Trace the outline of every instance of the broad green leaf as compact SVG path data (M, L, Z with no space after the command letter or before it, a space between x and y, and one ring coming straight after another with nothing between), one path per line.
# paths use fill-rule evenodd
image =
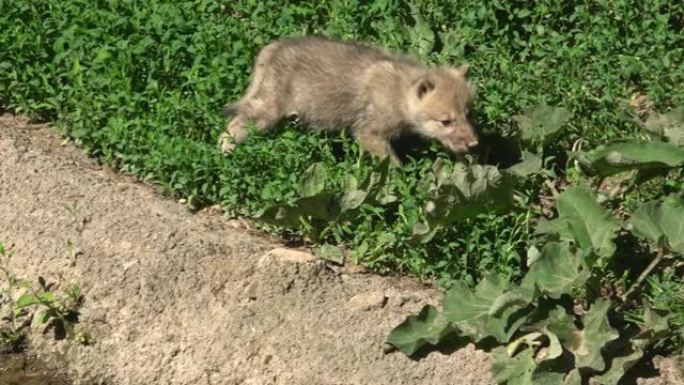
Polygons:
M535 235L542 236L546 236L548 240L558 240L560 234L566 233L568 227L566 222L557 218L552 220L549 220L541 216L538 221L534 231ZM574 240L571 234L566 236L567 240Z
M41 311L43 312L39 312L37 316L40 322L40 323L44 324L48 322L50 320L51 316L49 312L47 311Z
M562 294L569 293L575 288L580 288L584 286L590 275L590 271L581 255L577 251L572 251L568 243L548 242L542 249L538 260L533 264L521 283L522 288L530 288L537 287L549 296L553 298L559 298Z
M591 191L587 187L575 186L567 189L560 195L557 205L559 216L558 221L560 226L565 230L560 233L562 239L574 240L580 248L585 250L592 249L599 255L605 257L611 257L615 250L614 240L620 227L609 212L601 207L597 202Z
M644 352L647 347L661 338L669 331L668 321L672 314L662 315L653 309L646 307L643 314L644 322L639 333L631 338L623 338L610 344L607 349L609 354L606 355L611 358L609 365L609 369L604 373L595 377L598 384L607 385L615 385L623 377L625 373L637 363L643 356Z
M393 190L392 186L386 184L386 185L382 186L379 190L375 196L374 201L383 206L385 206L395 202L399 199Z
M327 173L324 165L321 162L312 164L304 173L300 181L299 188L299 195L304 198L311 197L320 193L324 190Z
M661 137L665 138L670 142L680 147L684 147L684 107L680 107L663 114L655 114L649 117L645 124L647 130Z
M457 282L450 290L445 293L443 301L444 311L444 316L448 322L453 323L462 333L471 337L476 341L492 336L500 342L505 342L509 340L514 330L509 327L509 318L512 313L527 305L520 303L519 298L509 301L510 297L500 300L499 298L506 295L508 284L500 278L494 275L488 275L473 289L469 288L464 282Z
M255 218L262 222L285 227L296 227L301 224L302 218L306 218L310 217L325 220L329 220L335 218L339 215L340 209L336 198L336 194L331 192L322 192L316 195L298 199L292 205L275 205L266 209Z
M594 379L597 384L606 385L617 385L620 379L624 376L625 372L635 365L640 360L643 355L647 340L634 340L629 343L630 347L626 352L617 352L610 355L613 356L610 362L610 367L605 373L595 376Z
M434 186L431 186L431 189L435 189L441 187L444 183L448 183L454 170L453 165L440 158L433 163L431 169L432 173L428 174L429 180Z
M32 294L23 294L16 300L15 305L16 308L23 308L29 306L35 305L40 303L38 299Z
M451 328L443 316L432 305L425 305L418 315L409 316L406 320L390 332L386 342L397 348L405 354L410 356L423 346L427 344L437 344L446 336L456 331Z
M575 379L571 374L574 369L574 363L570 354L560 355L552 359L550 355L545 359L537 357L538 364L533 373L532 372L531 385L581 385L581 377L577 376Z
M418 222L414 226L412 230L412 240L417 240L423 243L426 243L430 241L438 229L438 227L433 225L432 229L429 224Z
M526 263L528 267L532 266L539 258L541 255L539 249L533 245L527 250L526 259Z
M548 319L541 321L544 324L543 331L549 334L553 334L564 348L570 351L577 349L580 339L581 331L574 323L574 316L569 315L562 307L558 306L549 313Z
M344 191L349 192L353 191L358 190L358 182L356 178L351 175L345 175L342 180L342 186Z
M509 356L506 347L498 347L492 351L493 360L492 369L495 379L499 384L514 385L533 385L532 378L533 373L537 366L534 360L533 352L530 348L526 348L512 357Z
M540 340L543 334L539 332L532 332L527 334L526 334L509 343L506 348L507 355L510 357L514 356L517 353L521 346L524 347L531 347L535 348L540 346L542 343Z
M554 333L547 331L546 334L549 340L549 346L548 359L556 359L561 355L563 351L563 347L560 341L558 336Z
M323 192L306 198L302 198L295 202L301 216L307 215L317 219L329 220L334 218L339 214L340 210L336 194L329 192Z
M426 206L426 223L417 224L413 231L414 235L413 239L422 242L427 242L434 234L437 228L447 226L453 223L465 220L486 212L494 211L501 212L506 210L513 205L513 177L509 174L502 174L496 167L477 165L466 166L462 164L457 164L452 168L445 166L440 166L437 162L428 176L429 189L432 199Z
M317 220L319 224L332 222L340 219L341 214L352 215L354 210L377 195L385 184L389 169L389 160L387 159L378 164L358 187L355 178L350 176L344 179L344 191L340 192L324 191L326 176L326 170L320 162L309 167L303 176L299 187L302 197L289 204L276 204L265 209L254 218L262 222L284 227L296 228L309 218ZM314 234L323 227L319 226L314 229Z
M55 297L54 293L50 291L45 291L47 292L42 293L40 297L43 302L53 302L55 301Z
M581 331L574 323L574 315L569 314L562 306L555 301L541 301L536 308L534 313L530 315L529 319L535 319L535 322L530 322L525 326L526 330L537 330L546 335L549 340L549 348L548 359L554 359L560 356L565 348L565 350L571 351L577 347Z
M389 156L382 161L376 165L371 174L366 177L358 189L366 191L372 195L376 194L378 189L379 189L385 184L387 177L389 173L390 165L390 161Z
M646 169L661 169L684 167L684 149L671 143L656 141L646 141L635 139L624 139L611 142L578 157L581 163L600 176L609 176L623 171Z
M338 247L328 244L324 244L317 248L316 249L316 254L323 259L326 260L341 264L344 262L344 256L342 250Z
M674 251L684 255L684 200L674 195L670 195L661 202L655 201L646 202L637 208L628 222L632 227L634 233L638 236L649 240L654 243L656 247L666 247Z
M340 200L339 204L341 212L345 212L350 210L354 210L362 205L368 195L366 191L358 190L344 192Z
M542 168L542 159L537 155L530 153L524 150L522 154L522 159L519 163L515 164L504 171L512 174L518 176L516 177L525 178L540 171Z
M590 368L599 371L605 370L606 366L602 353L608 343L618 338L619 334L608 322L607 314L610 308L611 302L603 299L597 299L591 307L583 320L584 327L581 332L579 342L572 351L575 356L577 368Z
M512 196L513 188L511 179L506 176L501 174L497 168L492 166L475 164L468 167L460 163L454 166L449 182L445 180L444 184L453 184L460 191L467 202L475 203L485 208L508 208L512 203Z
M582 378L580 373L578 369L573 369L573 370L566 374L566 375L561 385L582 385Z
M674 317L674 313L656 310L649 307L645 307L643 316L644 322L642 326L642 334L647 334L645 332L653 338L660 338L667 334L669 327L669 320Z
M491 316L499 316L507 309L512 306L527 306L530 301L526 299L523 295L515 291L509 291L496 298L490 307L488 314Z
M433 49L435 44L435 36L429 23L424 20L420 13L419 7L409 2L409 6L411 10L411 15L414 20L414 25L411 27L405 27L411 43L416 50L419 56L424 57L428 55Z
M457 29L449 29L445 31L437 31L440 41L442 42L441 47L441 52L447 55L454 57L463 57L464 46L465 47L467 43Z
M657 201L650 201L642 204L636 209L628 221L632 228L633 233L641 238L645 238L653 242L656 247L666 247L668 243L661 225L662 220L660 219L663 214L661 207L661 202Z
M543 104L534 107L526 109L523 114L514 116L514 120L519 124L522 140L527 142L542 143L548 142L554 135L558 133L564 124L572 117L572 113L568 109L559 107L554 107Z

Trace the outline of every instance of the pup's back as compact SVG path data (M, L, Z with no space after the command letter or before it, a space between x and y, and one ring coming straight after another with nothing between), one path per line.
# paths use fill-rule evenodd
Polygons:
M365 108L365 98L367 94L367 75L369 68L382 62L392 62L396 65L422 68L422 64L408 57L383 51L373 48L352 43L345 43L318 37L305 37L278 41L266 47L262 52L259 59L263 56L264 68L275 77L273 83L287 113L298 114L315 128L337 129L354 124L361 110Z

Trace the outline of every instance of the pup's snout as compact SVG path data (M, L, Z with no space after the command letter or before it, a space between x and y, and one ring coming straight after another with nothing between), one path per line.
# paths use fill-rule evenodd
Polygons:
M477 134L474 128L471 124L466 124L462 126L460 131L462 136L462 142L465 147L469 150L473 149L479 145L479 139Z

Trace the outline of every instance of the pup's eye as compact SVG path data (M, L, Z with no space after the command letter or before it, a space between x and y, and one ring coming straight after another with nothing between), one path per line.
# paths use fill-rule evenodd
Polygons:
M453 120L448 119L446 120L442 120L440 121L442 125L446 127L447 126L451 125L452 121Z

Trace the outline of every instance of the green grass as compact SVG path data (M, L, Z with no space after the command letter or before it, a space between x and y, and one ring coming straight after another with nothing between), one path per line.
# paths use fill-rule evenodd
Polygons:
M352 39L412 53L431 63L470 63L473 81L479 89L473 117L485 143L475 162L507 167L519 161L521 149L544 157L544 171L516 185L517 205L503 214L488 211L439 229L428 243L412 242L415 225L426 219L425 205L432 199L424 181L430 174L435 159L450 158L434 142L409 150L410 160L400 169L390 169L385 188L397 198L391 204L366 203L349 219L329 222L316 231L316 242L341 246L355 259L380 272L399 272L434 278L447 287L462 279L472 285L489 272L518 281L525 274L527 249L538 241L533 231L539 218L553 213L543 197L552 196L545 181L560 185L586 183L568 156L578 140L586 151L615 138L647 138L629 101L634 94L646 95L657 111L665 112L684 103L684 4L666 0L628 1L459 1L415 0L412 5L392 0L360 1L228 1L84 0L0 1L0 108L51 122L90 153L121 170L156 183L175 197L187 199L192 208L220 202L229 214L253 217L271 205L296 202L300 177L312 163L321 162L327 171L325 190L340 191L349 175L361 181L379 164L363 155L354 141L345 136L308 133L289 123L275 133L253 136L228 157L220 155L215 141L226 123L221 113L223 105L238 98L247 86L255 53L271 39L296 34L322 33L337 38ZM566 108L572 115L555 141L532 146L520 140L515 115L539 103ZM684 325L682 299L675 292L682 275L656 270L635 307L647 301L677 313L672 323L681 329ZM682 172L673 170L630 192L612 205L628 216L642 202L682 191ZM605 275L610 284L633 280L643 266L631 262L630 250L620 249L614 264L607 265ZM306 221L289 228L264 227L285 235L308 236L316 225ZM683 347L682 338L674 338L670 350ZM634 260L651 258L646 252Z
M660 309L666 309L672 312L673 316L671 323L673 331L669 337L662 342L661 348L665 351L679 351L680 354L684 354L683 345L684 347L684 279L681 273L677 273L676 269L672 268L666 270L662 276L657 276L651 277L648 281L647 292L650 302Z

